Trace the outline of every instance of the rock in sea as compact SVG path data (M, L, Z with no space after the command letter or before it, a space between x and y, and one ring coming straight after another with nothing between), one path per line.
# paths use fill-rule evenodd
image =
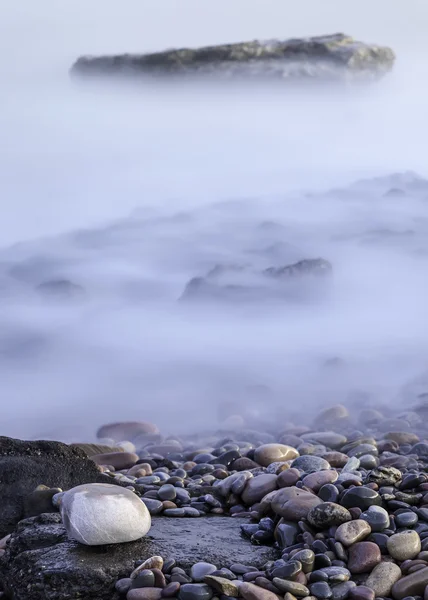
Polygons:
M269 78L286 82L304 78L328 80L334 79L365 78L373 79L383 75L392 68L395 58L391 48L365 44L343 34L335 34L323 36L288 40L252 41L192 49L188 48L174 49L152 54L138 55L126 54L114 56L81 56L72 67L72 74L83 75L105 75L124 74L160 76L206 76L231 79L248 78L256 79Z
M60 509L62 518L69 537L83 544L91 546L120 543L134 541L144 536L149 530L151 526L151 519L150 514L144 503L130 490L107 484L86 484L71 489L63 495Z

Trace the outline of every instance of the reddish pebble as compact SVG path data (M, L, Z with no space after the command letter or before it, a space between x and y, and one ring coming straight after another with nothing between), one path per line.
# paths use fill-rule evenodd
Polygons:
M364 585L356 587L350 589L348 598L351 600L375 600L375 592L370 588Z
M348 568L352 574L368 573L377 565L381 562L381 553L379 548L376 543L364 541L362 542L358 542L352 545L349 549L349 553Z
M300 471L294 468L290 468L280 473L277 478L277 487L281 488L294 486L300 478Z
M166 587L162 589L162 596L163 598L167 598L172 597L177 595L180 589L180 583L178 582L171 582L171 583L166 586Z

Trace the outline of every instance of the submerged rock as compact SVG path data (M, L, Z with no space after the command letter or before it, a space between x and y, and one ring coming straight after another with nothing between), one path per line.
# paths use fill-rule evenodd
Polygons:
M395 58L394 52L390 48L359 42L343 33L330 35L283 40L253 41L204 47L192 49L188 48L175 49L149 54L128 54L113 56L82 56L73 65L71 73L79 75L108 74L181 75L201 75L222 78L262 78L284 80L307 79L328 80L346 78L376 78L385 74L392 68Z

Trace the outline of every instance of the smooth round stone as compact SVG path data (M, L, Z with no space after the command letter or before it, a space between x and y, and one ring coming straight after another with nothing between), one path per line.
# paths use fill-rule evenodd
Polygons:
M165 509L163 513L164 516L171 517L184 517L185 515L185 509L183 508L171 508L169 509Z
M349 553L348 568L352 574L357 574L369 572L381 561L381 553L379 548L375 543L364 541L362 542L358 542L352 545L349 549Z
M306 441L318 443L328 447L332 449L336 449L341 447L347 442L347 438L339 433L331 432L313 432L302 434L301 438Z
M120 595L125 596L131 587L132 581L130 578L123 578L118 580L117 580L115 584L115 589Z
M348 456L342 452L336 451L330 451L332 452L327 452L322 455L322 459L323 458L328 461L331 467L336 468L343 468L345 464L346 464L348 460Z
M330 587L327 582L320 581L315 583L314 583L309 586L310 593L317 598L321 600L324 600L332 597L332 591Z
M364 511L365 510L374 505L382 505L382 500L380 496L376 491L364 486L347 489L342 498L341 503L345 508L357 507Z
M176 489L173 485L169 484L164 484L166 485L161 486L158 492L158 495L161 500L167 500L171 501L175 500L176 496Z
M366 586L373 590L376 597L390 597L392 586L403 576L399 566L392 562L382 562L373 569L366 581Z
M278 578L287 579L295 578L296 575L302 571L302 565L298 560L294 560L294 559L281 566L279 566L273 569L271 574L273 578L278 577Z
M258 468L260 465L254 461L247 457L243 457L236 459L233 463L233 470L240 471L250 470L256 468Z
M191 583L185 584L180 586L179 596L178 596L180 600L210 600L214 596L213 591L207 584L201 583Z
M248 506L250 506L260 501L263 497L277 488L276 482L277 476L273 474L262 474L248 479L244 490L241 497L244 503Z
M310 510L321 503L321 501L316 495L296 487L281 488L273 498L271 503L272 511L290 521L300 521L301 519L306 517Z
M300 479L301 475L299 469L290 468L284 471L283 471L278 475L277 480L277 484L278 488L290 487L295 485Z
M360 519L368 522L371 528L372 532L380 532L386 529L390 526L390 520L388 512L382 507L373 505L366 511L361 514Z
M312 508L307 515L307 519L311 525L319 529L327 529L332 526L338 526L352 519L351 515L347 509L340 505L332 502L324 502Z
M117 470L128 469L134 466L139 459L138 454L127 452L120 451L111 453L98 454L91 456L91 460L92 460L98 465L109 465L113 466Z
M155 576L152 570L144 569L138 573L137 577L131 580L132 583L131 588L133 589L137 588L150 587L155 587Z
M151 476L146 476L139 478L135 481L136 484L141 485L148 485L155 484L160 482L160 478L156 475L149 475Z
M309 474L304 477L302 481L302 484L316 492L317 492L325 485L330 484L334 482L338 479L338 473L333 470L325 470Z
M61 503L60 510L63 522L69 537L85 545L101 545L134 541L146 535L151 526L151 519L149 511L143 502L131 491L115 485L94 483L81 485L71 489L64 493Z
M252 479L252 477L249 477L249 474L245 472L241 473L240 473L238 477L234 480L230 488L232 493L237 495L241 495L245 488L249 479Z
M428 584L428 567L414 572L398 580L392 587L392 597L396 600L402 600L409 596L422 596Z
M395 516L395 521L397 526L400 527L412 527L417 524L418 520L418 516L414 513L409 511L410 512L407 512L401 513Z
M409 530L392 535L387 542L387 548L390 555L398 561L402 561L415 558L417 554L421 551L421 541L417 531Z
M375 594L373 590L366 586L357 586L359 587L352 588L349 593L349 600L375 600Z
M368 522L364 520L357 519L341 524L337 529L335 535L336 540L346 546L351 546L356 543L361 541L371 533L371 528Z
M347 453L349 457L356 457L358 458L366 454L371 454L374 456L378 456L378 450L376 446L372 444L367 443L363 443L349 450Z
M165 598L175 597L178 593L180 589L180 583L178 582L171 582L162 589L162 597Z
M161 513L164 507L161 501L156 499L146 498L141 498L142 502L145 504L151 515L156 515Z
M139 422L122 422L112 423L104 425L97 430L97 439L110 438L115 441L128 440L134 440L138 435L145 434L155 434L159 433L158 428L153 424L141 421Z
M255 449L254 455L254 459L259 465L266 467L275 462L282 462L294 459L299 456L299 452L294 448L287 445L276 443L270 443L268 444L264 444Z
M289 593L293 595L298 598L303 597L309 596L310 592L306 585L302 584L298 582L290 581L279 578L274 578L273 583L281 592L285 593Z
M311 455L305 455L297 458L292 462L291 467L298 469L306 473L313 473L318 471L330 469L330 464L324 459L320 457Z
M332 596L333 600L346 600L348 597L351 589L355 588L356 586L355 582L351 581L345 581L347 582L340 583L332 587Z
M270 591L252 583L247 582L243 582L239 587L240 596L241 596L246 600L278 600L278 596L274 593Z
M370 470L368 469L373 469L377 467L379 463L379 459L375 456L368 454L364 454L366 455L363 455L359 458L360 466L365 469Z
M205 576L210 574L217 570L216 566L210 563L204 562L198 562L193 565L190 570L190 575L192 579L196 582L202 582Z
M338 499L339 495L339 491L335 485L331 484L324 484L318 492L318 496L322 501L327 502L332 502L336 503ZM331 471L323 471L323 473L328 473ZM334 470L330 472L335 472Z
M176 498L183 504L190 503L190 496L188 491L184 489L177 487L176 488Z

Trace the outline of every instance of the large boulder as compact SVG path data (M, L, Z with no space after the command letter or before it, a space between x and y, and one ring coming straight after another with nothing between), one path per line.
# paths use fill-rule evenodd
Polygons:
M42 484L52 488L59 488L66 490L84 483L113 483L111 478L102 474L97 466L81 449L58 442L52 441L26 441L5 437L0 437L0 496L1 500L0 521L0 537L12 531L18 522L24 515L24 500L38 485Z
M381 76L392 68L395 58L394 52L390 48L359 42L342 33L330 35L294 39L261 41L257 40L192 49L188 48L175 49L149 54L128 54L112 56L82 56L74 63L71 73L81 75L108 74L182 75L205 75L223 78L266 78L278 80L292 80L305 78L327 80L342 78L368 77L372 78Z
M156 518L148 535L138 541L104 546L86 546L69 539L58 514L45 514L21 521L12 536L4 556L0 560L0 581L15 600L62 600L66 598L84 598L88 600L118 600L119 596L113 588L117 579L129 576L134 569L136 560L144 560L160 554L164 559L175 558L177 565L183 568L190 568L195 562L204 561L225 568L236 562L261 568L266 562L277 559L277 551L271 547L253 545L239 534L242 520L223 517L168 519Z

